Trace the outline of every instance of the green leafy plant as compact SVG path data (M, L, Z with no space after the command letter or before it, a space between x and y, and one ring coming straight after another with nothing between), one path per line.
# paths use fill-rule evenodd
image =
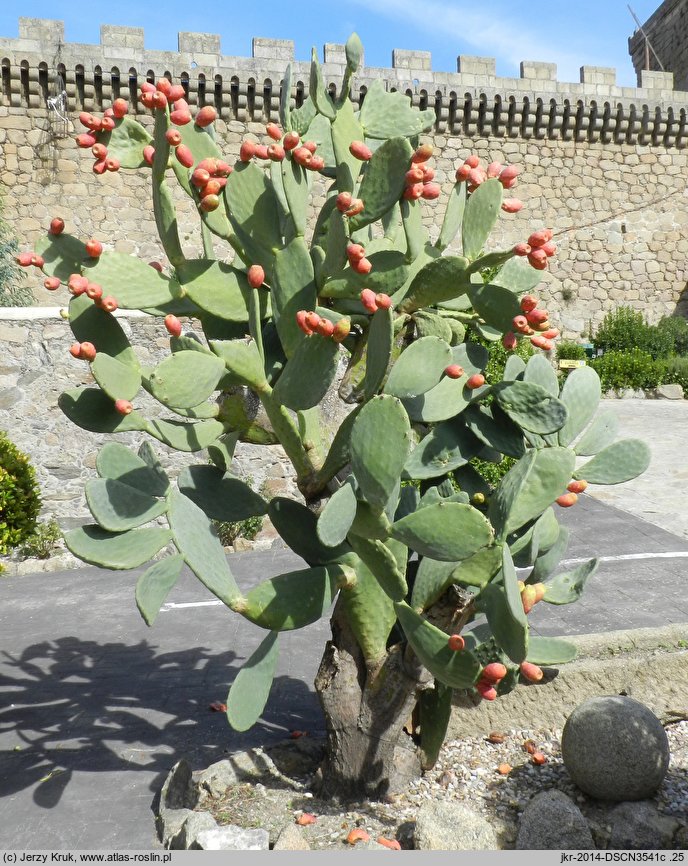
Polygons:
M688 355L688 321L681 316L664 317L658 322L657 329L668 336L671 341L671 346L670 355L683 357Z
M595 345L606 352L619 352L636 350L649 353L653 359L669 357L673 352L675 343L674 332L671 325L653 326L648 324L642 312L626 306L622 306L607 314L594 337Z
M35 530L37 516L40 510L40 494L35 475L35 471L28 458L12 443L4 432L0 432L0 554L6 554L29 538Z
M7 222L2 219L2 198L0 195L0 307L21 306L30 306L33 302L33 294L27 287L21 284L21 272L15 260L18 250L18 243Z
M573 372L561 390L552 366L542 355L506 358L500 378L488 370L489 352L465 335L513 347L528 343L551 350L547 314L532 295L554 250L551 231L542 228L512 249L492 249L488 240L503 209L513 210L514 166L482 166L474 155L458 168L434 244L423 225L421 202L436 208L443 189L432 181L431 147L416 140L435 123L434 110L416 111L406 96L373 83L359 112L348 95L363 49L355 34L346 44L347 67L338 97L331 94L313 55L309 96L297 110L290 106L291 69L284 75L279 126L266 126L271 144L245 140L231 173L209 131L216 113L207 105L193 119L178 87L162 80L158 94L144 92L141 100L155 111L153 137L128 114L124 100L113 103L112 130L95 129L81 144L96 138L119 168L150 171L155 222L175 279L132 257L81 243L56 222L36 252L47 270L73 287L68 317L77 342L71 351L88 363L97 386L65 392L59 405L75 424L101 434L146 433L137 454L121 442L106 442L85 492L95 523L65 534L67 547L82 560L117 570L141 567L170 545L177 551L150 564L136 583L136 602L150 625L185 565L234 613L257 626L257 647L229 688L227 718L238 731L251 727L263 714L276 668L281 634L331 614L332 629L315 682L328 732L321 795L378 797L405 785L407 777L434 763L447 729L455 689L491 700L541 673L537 665L560 665L576 655L571 642L530 634L527 615L534 603L566 604L578 598L597 561L561 571L569 533L556 521L555 504L571 504L578 482L619 483L644 472L650 455L642 441L620 440L604 414L598 419L599 377L588 367ZM237 585L212 523L240 521L267 514L284 542L307 566L262 581L245 592ZM261 496L231 473L234 449L246 441L281 446L293 469L302 500ZM144 367L112 312L116 305L157 315L170 333L170 354L152 369ZM171 185L175 179L198 207L203 258L185 259ZM190 454L207 449L212 465L192 461L171 484L150 440ZM325 397L332 396L341 362L348 366L337 392L350 411L331 437L323 421ZM491 491L470 460L498 461L503 454L516 462ZM312 235L307 231L313 177L328 186ZM150 418L138 396L142 389L160 403L167 415ZM514 565L528 569L521 584Z
M584 347L573 341L567 341L561 340L557 345L556 353L559 360L586 360L586 353Z
M655 362L660 365L661 384L679 384L683 389L685 395L688 395L688 357L675 357L659 362Z
M611 351L591 361L590 366L598 373L603 391L630 389L655 389L663 380L663 368L661 363L655 362L649 353L636 349L625 351Z
M59 549L59 545L63 537L60 527L56 520L53 518L48 521L43 523L37 524L34 530L26 539L22 544L20 548L20 554L24 557L30 558L47 559Z

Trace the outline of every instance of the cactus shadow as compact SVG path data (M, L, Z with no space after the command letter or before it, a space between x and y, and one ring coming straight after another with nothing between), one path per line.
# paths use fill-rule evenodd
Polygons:
M267 709L255 727L244 733L232 731L223 712L212 712L209 705L215 701L225 702L228 689L244 661L231 651L218 652L204 647L164 652L145 640L132 644L63 638L33 644L15 655L10 651L0 652L0 690L4 699L0 711L0 799L32 787L35 805L48 809L58 805L74 774L121 771L146 773L149 790L157 792L171 766L183 756L195 767L203 767L236 751L283 739L291 728L314 729L323 727L317 699L305 682L289 676L276 676Z

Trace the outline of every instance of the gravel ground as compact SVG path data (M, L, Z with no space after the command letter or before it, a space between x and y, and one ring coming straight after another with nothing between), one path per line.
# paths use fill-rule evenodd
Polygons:
M303 811L317 815L316 823L302 828L304 836L314 849L335 849L346 847L345 838L354 827L363 827L374 841L378 836L399 840L402 848L413 848L413 827L420 807L428 800L464 801L473 810L487 818L497 833L502 849L514 848L520 816L526 804L538 792L550 789L560 790L574 800L588 820L598 848L605 848L610 829L605 818L609 806L584 795L571 781L561 759L560 745L561 729L549 730L513 730L500 732L504 742L494 744L486 738L467 738L445 742L435 767L412 785L409 791L384 803L363 803L352 805L345 811L332 802L321 801L309 794L300 793L291 798L287 805L296 819ZM688 814L688 720L666 725L671 753L670 767L664 783L652 800L661 812L685 822ZM535 765L524 746L530 740L547 759L545 764ZM499 774L498 767L507 763L511 769L504 775ZM688 844L688 831L684 830L684 837Z

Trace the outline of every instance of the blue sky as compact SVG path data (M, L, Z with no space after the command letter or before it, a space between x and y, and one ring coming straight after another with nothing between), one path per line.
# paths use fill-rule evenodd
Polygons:
M221 34L223 54L249 56L252 36L294 39L297 59L308 59L311 44L321 49L324 42L343 42L351 31L357 30L365 45L367 66L390 66L392 48L432 51L434 70L454 71L459 53L497 57L497 73L504 76L517 76L520 60L557 62L559 81L577 81L580 65L616 66L619 84L635 85L635 76L627 51L627 40L636 27L624 0L582 0L544 3L507 0L373 0L290 2L283 0L261 0L257 7L248 2L248 9L260 9L260 13L250 17L235 11L240 4L209 0L204 5L181 0L166 0L162 3L143 3L139 0L121 0L116 4L84 6L83 0L23 0L0 4L0 37L16 37L18 15L63 19L67 41L98 43L100 23L145 27L147 49L176 50L178 31L201 31ZM631 0L631 5L642 23L649 17L662 0Z

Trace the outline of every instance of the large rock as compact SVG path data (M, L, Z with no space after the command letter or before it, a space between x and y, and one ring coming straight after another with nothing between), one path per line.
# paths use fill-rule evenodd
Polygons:
M192 850L269 850L269 835L265 829L246 829L233 825L228 825L208 830L199 833L195 842L192 846Z
M304 836L303 832L299 826L293 823L289 823L284 826L277 838L274 845L273 850L310 850L311 846Z
M218 825L210 813L204 811L200 812L192 812L183 823L178 832L171 836L168 847L172 850L187 850L193 848L199 834L207 830L216 829Z
M192 779L192 772L189 763L183 759L172 768L165 781L161 790L156 819L159 836L165 848L169 847L173 838L179 833L184 823L193 813L192 811L197 802L197 791Z
M570 715L564 727L561 746L563 761L574 782L586 793L598 799L616 801L639 800L650 797L661 784L667 772L669 761L669 748L666 734L659 720L646 706L629 697L611 696L593 698L579 705Z
M422 805L418 813L414 837L414 847L418 850L495 850L499 847L496 835L490 824L480 815L461 803L429 801Z
M572 800L560 791L550 790L535 795L526 806L522 814L515 848L519 850L588 850L595 849L593 837L585 818Z
M654 803L650 801L620 803L609 814L609 822L612 828L608 847L615 850L658 850L674 848L673 837L680 823L674 818L661 814Z
M674 400L680 400L684 399L683 387L677 383L671 383L658 386L656 390L657 397L660 398Z

